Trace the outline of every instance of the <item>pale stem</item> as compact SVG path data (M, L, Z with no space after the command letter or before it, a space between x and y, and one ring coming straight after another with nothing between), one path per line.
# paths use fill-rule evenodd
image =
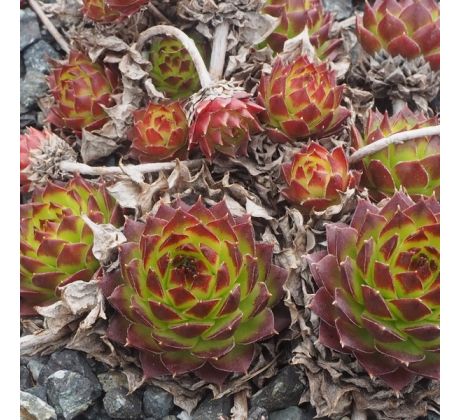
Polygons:
M394 134L388 137L380 139L374 142L363 147L352 154L349 159L349 163L352 164L366 157L386 148L391 144L402 143L409 140L415 139L421 137L439 135L440 133L440 125L435 126L427 127L406 131Z
M136 49L140 52L148 40L155 36L163 35L177 38L183 45L189 53L196 68L202 88L209 87L212 83L211 77L207 69L204 61L193 40L182 31L175 27L167 25L158 25L148 29L140 34L136 44Z
M392 108L393 114L397 114L398 113L403 109L406 104L407 103L403 100L398 98L394 98L393 100L392 98Z
M77 172L82 175L95 176L120 175L127 173L134 169L141 173L156 173L156 172L173 170L177 166L176 162L149 163L137 165L126 165L126 172L120 166L106 167L95 167L82 163L70 161L62 161L59 165L61 170L67 172ZM202 165L203 161L202 159L192 160L179 162L191 169L197 168Z
M149 11L158 19L165 22L169 24L171 24L171 22L156 6L151 3L149 3L148 6Z
M230 28L230 24L228 21L224 21L215 28L210 63L210 72L212 79L216 81L221 79L223 74L225 62L228 41L228 37Z
M60 33L51 21L46 15L41 7L36 0L28 0L30 6L35 12L42 22L48 31L53 37L60 46L66 53L70 53L70 48L68 43Z

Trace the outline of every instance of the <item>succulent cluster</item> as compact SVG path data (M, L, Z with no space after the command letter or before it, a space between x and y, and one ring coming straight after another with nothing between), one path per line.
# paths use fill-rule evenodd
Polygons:
M406 0L402 1L392 0L376 0L372 7L366 0L363 18L357 17L357 36L363 48L370 54L375 54L384 49L393 56L400 55L408 59L412 59L422 56L429 62L433 70L439 70L440 64L440 8L436 0Z
M360 175L357 171L349 171L347 159L343 150L341 147L337 147L330 152L326 149L317 143L313 142L294 155L291 162L283 164L282 170L287 186L287 187L280 192L291 202L298 205L302 210L308 212L312 210L321 211L335 204L339 204L341 200L341 192L345 192L347 189L356 187L359 183Z
M191 56L180 41L175 38L169 37L158 37L151 43L150 54L150 60L152 64L151 76L156 88L170 98L175 99L182 99L187 98L200 89L200 80ZM192 33L191 36L203 58L206 62L208 52L206 40L197 33Z
M146 108L135 111L133 115L133 126L128 133L128 137L132 142L130 153L142 162L153 162L168 161L185 154L187 146L188 134L188 121L178 101L166 104L160 104L150 103Z
M55 62L55 66L49 77L49 86L55 102L48 115L47 121L58 127L70 129L78 133L84 129L88 131L100 128L109 120L104 108L113 105L112 94L118 85L119 81L117 74L111 67L94 63L82 53L74 50L69 53L68 60L64 63Z
M337 351L352 353L371 376L379 377L395 390L400 390L418 374L439 380L440 294L440 284L439 203L433 197L414 203L405 193L399 192L379 207L363 200L359 201L350 226L335 224L327 225L327 250L308 255L311 272L319 288L312 302L312 309L321 319L319 338L322 344Z
M123 220L121 210L102 184L93 184L84 180L80 176L76 176L66 185L48 184L44 189L35 189L32 202L21 205L20 233L21 315L32 315L36 313L34 307L52 303L57 300L58 292L57 288L78 280L89 281L100 265L92 253L93 233L87 225L81 215L86 215L95 223L111 223L119 227Z
M380 199L386 196L390 196L402 187L415 199L420 195L431 196L434 192L439 199L440 177L440 136L425 136L398 144L390 144L387 148L367 156L359 162L358 167L363 170L363 177L364 185L369 189L376 199ZM368 117L363 137L355 127L352 128L352 143L355 149L359 149L380 139L399 132L431 126L438 124L437 118L427 118L421 113L414 113L406 106L400 112L389 117L387 113L382 114L378 111L370 111Z
M320 0L268 0L263 7L262 11L267 14L280 19L280 23L275 29L267 38L265 42L277 53L282 52L286 41L298 35L307 28L311 43L315 49L317 57L321 60L333 60L337 52L337 48L341 43L341 39L331 37L331 28L334 21L333 16L330 12L326 12L323 8Z
M178 200L171 206L162 204L155 215L149 215L145 223L127 221L124 231L128 241L120 246L120 272L105 274L102 287L110 303L123 316L113 320L109 330L109 336L119 342L140 349L144 376L155 377L167 374L178 375L191 372L208 381L220 383L231 373L247 372L254 356L254 343L276 333L274 316L271 308L281 300L287 275L285 270L272 264L272 244L256 243L250 217L233 218L223 201L208 209L199 199L192 207Z
M20 179L21 191L26 192L30 189L30 183L26 174L25 170L28 166L30 162L30 156L31 150L33 150L40 146L48 135L48 131L40 131L32 127L28 127L26 132L20 136Z
M344 85L337 85L335 76L333 71L328 70L326 63L319 64L311 63L306 57L302 56L285 65L279 58L275 63L271 74L261 77L259 89L259 101L266 109L266 117L268 126L267 133L272 140L281 143L305 140L311 137L320 137L338 131L350 114L348 110L340 105L343 93Z
M83 7L82 11L85 16L92 20L97 22L108 23L119 21L136 13L140 8L148 3L148 0L83 0Z

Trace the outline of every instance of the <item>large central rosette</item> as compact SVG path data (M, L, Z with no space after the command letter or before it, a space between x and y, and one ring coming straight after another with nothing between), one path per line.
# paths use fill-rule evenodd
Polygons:
M140 360L146 377L157 377L163 375L178 375L193 371L202 379L219 384L231 373L247 372L255 354L255 343L276 333L274 316L271 308L281 300L287 271L272 264L272 244L256 243L250 217L233 218L223 201L208 209L199 199L192 207L178 200L171 206L162 204L155 215L149 215L145 223L127 221L125 232L128 242L122 245L120 251L120 271L106 274L101 284L104 292L113 306L123 317L114 318L110 325L108 335L114 340L141 350Z

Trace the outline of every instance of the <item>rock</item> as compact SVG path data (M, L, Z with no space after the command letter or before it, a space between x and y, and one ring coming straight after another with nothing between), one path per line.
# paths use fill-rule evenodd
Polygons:
M27 389L32 387L33 385L32 379L29 370L24 366L20 366L20 390L23 391Z
M173 415L169 415L162 417L161 420L177 420L177 417ZM156 418L154 417L150 417L145 420L151 419L149 420L156 420Z
M152 417L157 418L161 418L168 415L172 410L174 408L173 397L170 393L160 388L154 386L150 386L145 389L143 397L143 409L145 414Z
M26 49L23 54L24 61L27 71L34 70L43 73L49 73L50 67L48 60L51 58L58 59L59 55L50 44L43 40L38 41Z
M192 415L192 420L219 420L221 416L225 416L230 417L230 413L232 406L232 402L230 397L224 397L216 400L210 399L206 399L200 404Z
M258 407L265 407L269 412L283 409L293 405L297 405L302 394L306 386L301 381L301 374L299 370L293 366L289 365L281 370L275 378L266 386L257 392L251 399L251 406Z
M36 385L32 387L27 389L26 392L31 394L41 399L46 402L47 402L47 398L46 389L44 386L40 385Z
M99 400L93 405L85 412L78 417L78 420L110 420L112 419L106 412L103 406L102 401Z
M128 391L126 388L118 387L112 389L108 392L106 394L103 399L103 404L106 411L109 416L116 419L133 419L140 418L142 411L142 403L139 397L134 393L128 395Z
M248 416L248 420L267 420L268 418L268 413L266 409L262 407L254 407L249 410Z
M48 90L48 86L45 75L39 72L31 70L27 72L25 76L21 81L20 86L20 98L21 114L25 113L35 105L38 98L45 96Z
M118 371L109 371L109 372L98 374L97 377L104 391L104 392L108 392L112 389L122 387L128 388L128 382L126 376L122 373Z
M41 371L48 361L48 357L34 357L28 362L27 366L35 382L36 381L37 382Z
M328 11L334 12L337 20L341 20L345 19L349 17L353 14L353 7L352 0L323 0L324 8Z
M35 126L36 124L36 115L32 113L21 113L20 118L20 128L23 129L26 127L31 126Z
M50 404L54 406L57 414L61 416L66 420L72 419L87 410L90 405L101 395L101 388L98 382L92 381L79 373L66 370L59 370L48 377L46 381L47 396Z
M439 414L435 413L436 412L429 411L427 416L426 419L427 420L439 420L440 418Z
M58 419L55 410L49 405L41 399L29 393L21 391L20 394L20 416L21 420L53 420Z
M40 39L40 29L36 15L31 9L27 8L20 11L20 47L21 51L28 46Z
M269 420L313 420L313 417L307 415L307 411L296 406L292 406L285 409L273 412L269 414Z
M38 383L43 384L50 375L61 370L66 370L78 373L88 379L93 383L98 383L97 379L88 363L87 358L82 353L71 350L63 350L52 354L47 363L41 371L38 379Z

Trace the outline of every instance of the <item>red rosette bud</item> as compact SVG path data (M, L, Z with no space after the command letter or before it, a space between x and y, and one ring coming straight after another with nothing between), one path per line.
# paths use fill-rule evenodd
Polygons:
M29 191L30 185L27 175L24 171L30 163L30 155L31 151L39 147L49 134L46 130L44 131L40 131L32 127L28 127L25 133L20 135L20 179L21 191L25 192Z

